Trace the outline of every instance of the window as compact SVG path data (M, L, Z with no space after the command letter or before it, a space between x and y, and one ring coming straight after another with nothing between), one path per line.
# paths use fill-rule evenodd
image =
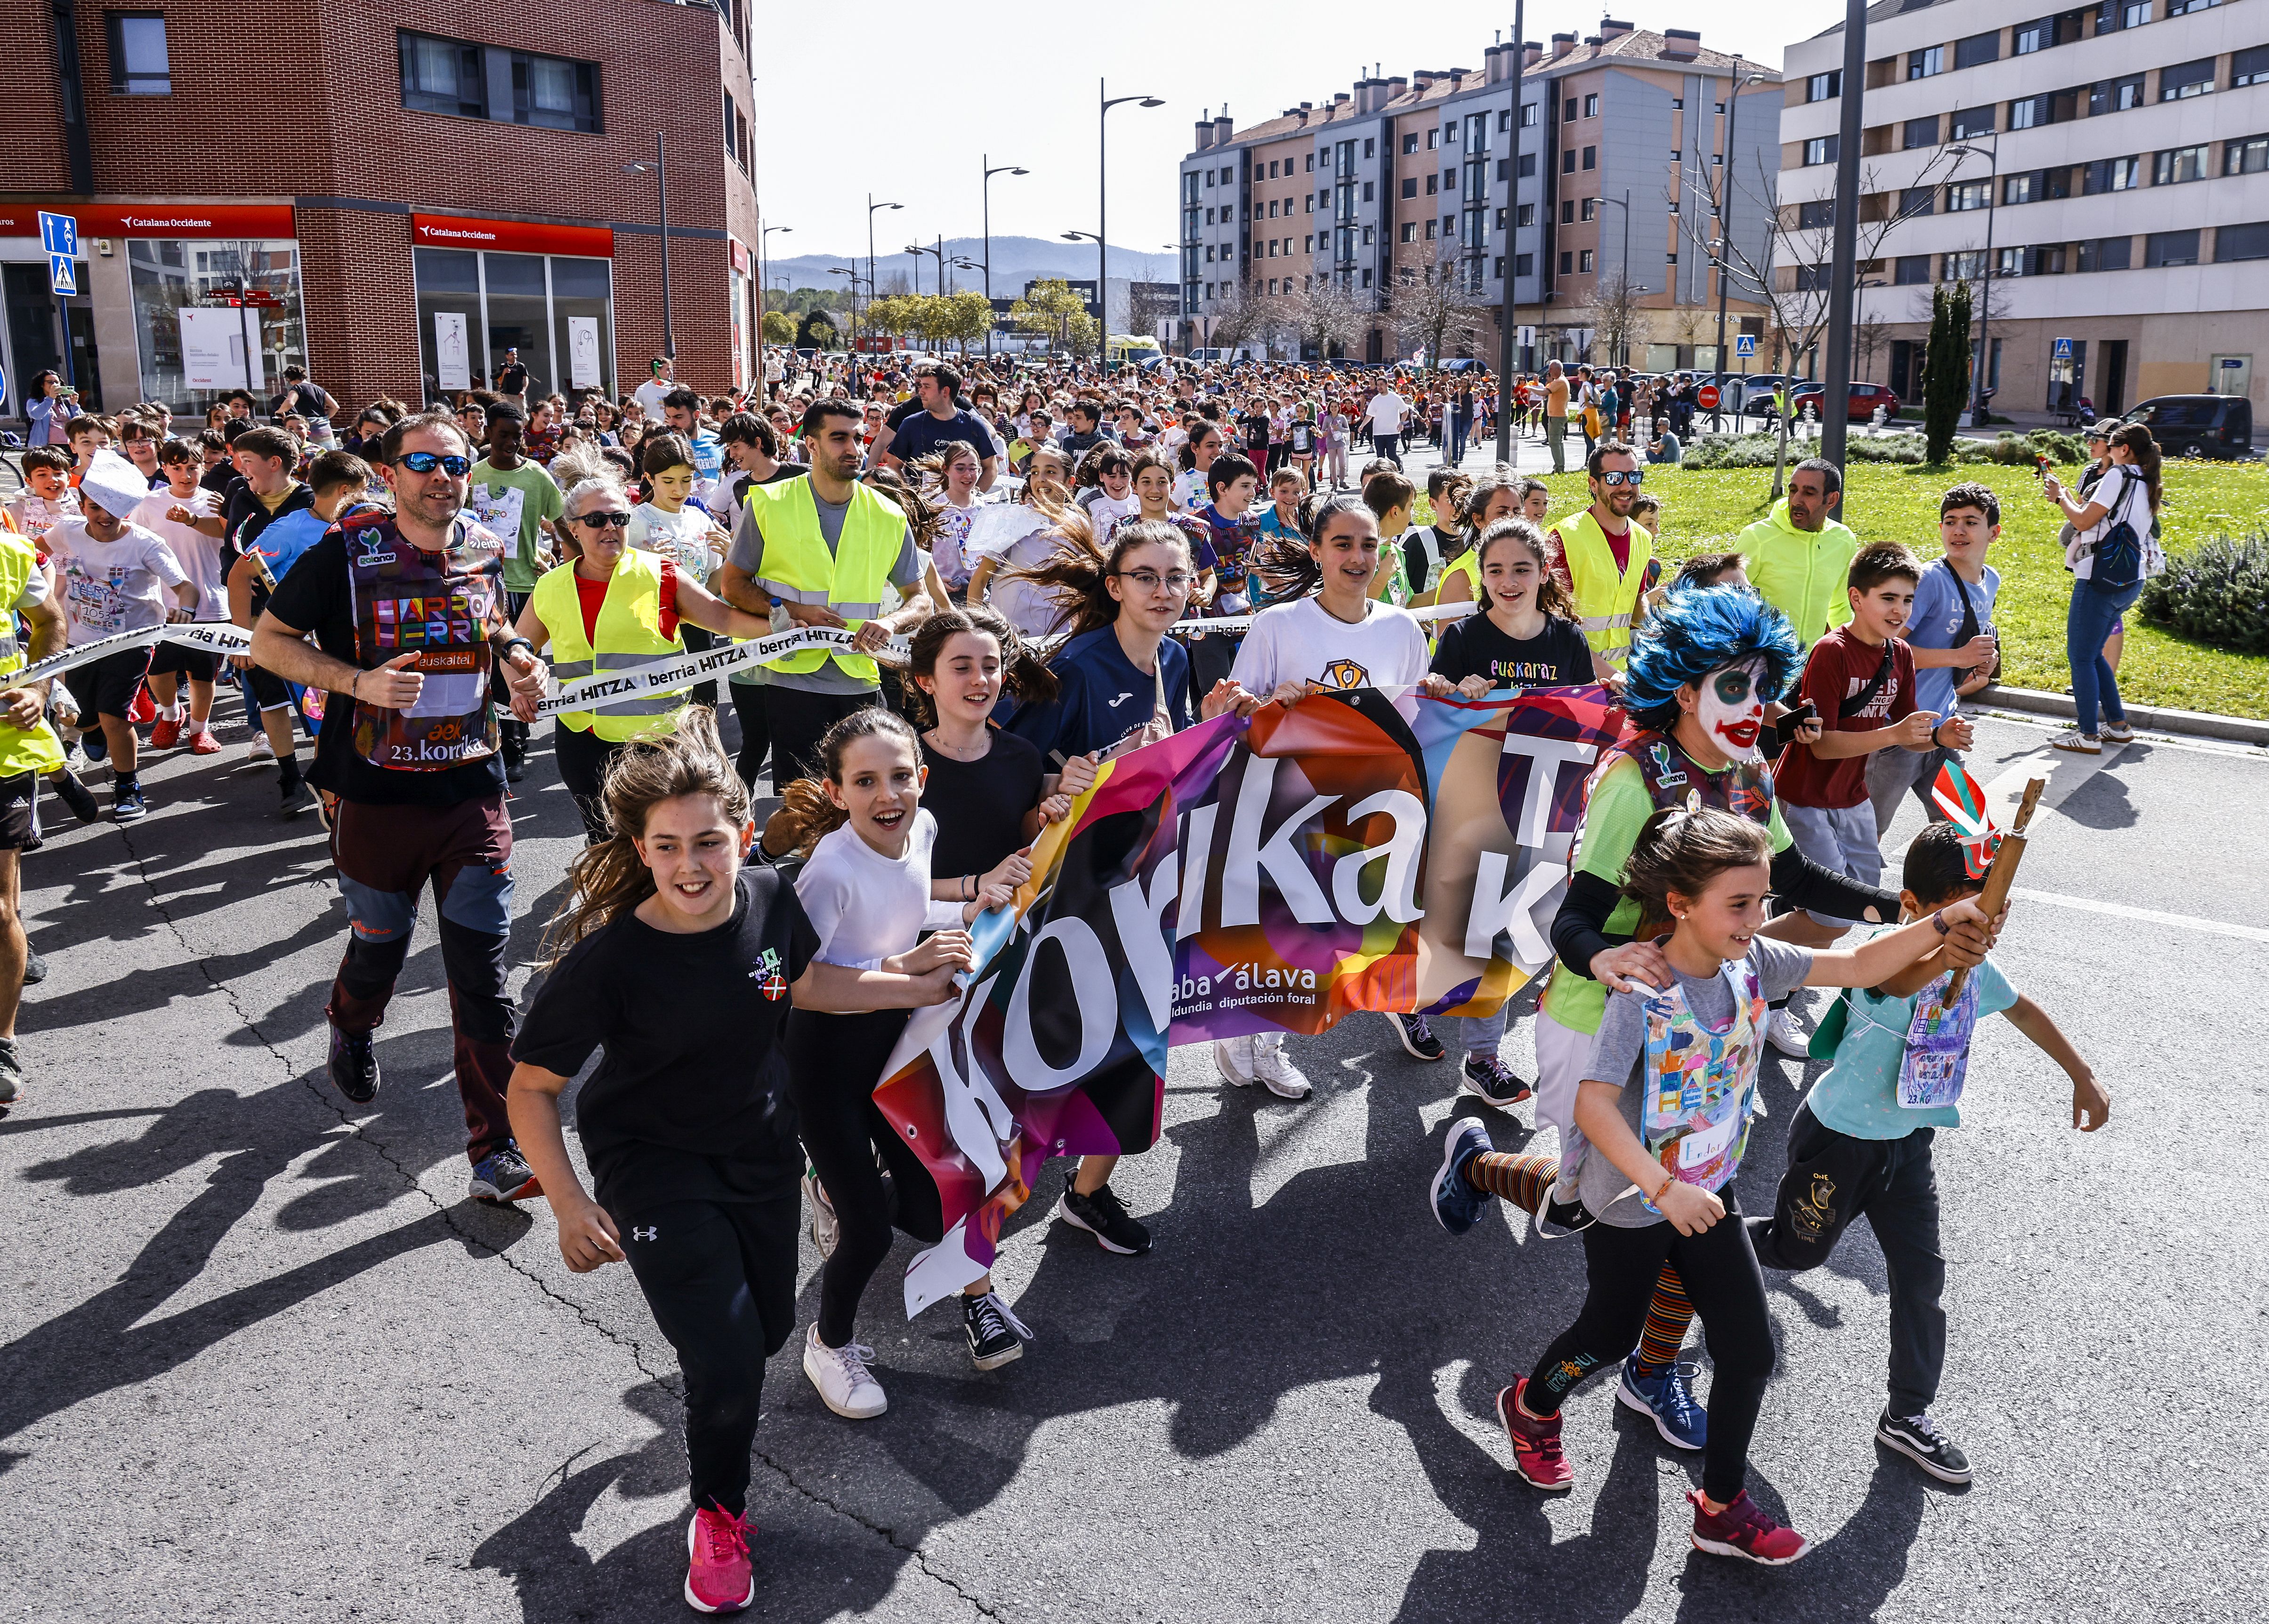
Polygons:
M1808 76L1806 85L1806 102L1810 103L1833 99L1840 95L1841 70Z
M1563 104L1563 122L1573 122L1578 118L1579 103L1577 98L1567 98Z
M1534 255L1531 254L1519 254L1515 256L1515 265L1514 273L1516 277L1528 277L1534 275Z
M106 14L112 94L128 95L170 95L171 87L164 13L113 11Z
M1509 177L1510 159L1500 159L1496 162L1495 178L1497 182L1504 182Z
M2083 196L2133 189L2141 184L2140 156L2129 156L2090 162L2083 166Z
M2009 128L2014 130L2034 128L2057 122L2054 115L2056 97L2050 93L2011 101Z
M1535 102L1524 103L1520 110L1521 115L1520 121L1522 128L1536 128L1539 122L1539 104Z
M1927 284L1931 280L1931 260L1929 255L1900 255L1895 260L1894 282L1896 285Z
M1996 62L2000 57L2000 33L1996 30L1967 37L1955 43L1955 66L1959 70Z
M1580 202L1580 219L1585 222L1592 222L1596 218L1597 213L1598 199L1594 197L1586 197Z
M1942 281L1967 281L1978 279L1984 274L1984 258L1982 250L1971 250L1944 255Z
M2042 195L2039 186L2040 175L2029 173L2007 177L2003 180L2001 202L2007 206L2036 202Z
M1278 218L1279 212L1279 207L1278 201L1272 199L1268 203L1267 210L1267 218Z
M398 34L403 107L415 110L494 120L536 127L597 132L602 129L598 64L438 39L403 31ZM499 99L509 93L509 106Z
M1594 252L1591 249L1583 249L1578 251L1578 274L1590 274L1594 269Z
M1303 193L1303 212L1306 214L1312 214L1316 201L1315 195Z
M1934 210L1936 188L1933 187L1903 188L1899 195L1898 215L1901 219L1932 214Z
M2159 99L2162 102L2211 93L2214 87L2215 58L2210 56L2161 70Z
M488 116L479 47L403 33L398 37L403 105L409 109L477 118Z
M1995 260L1995 274L1997 277L2014 277L2023 276L2026 271L2028 250L2022 247L2002 247L1997 250Z
M2217 262L2230 262L2269 258L2269 221L2224 225L2217 230L2215 259Z
M596 65L514 51L511 55L514 102L513 122L551 129L596 130L599 127ZM744 143L738 156L744 168L749 158Z
M2206 178L2208 173L2210 148L2200 144L2162 151L2154 155L2154 185L2177 184Z
M1575 222L1575 202L1571 199L1563 199L1561 203L1561 224L1571 224Z
M1577 152L1572 147L1563 151L1563 164L1562 173L1568 174L1575 173L1577 163Z
M1304 173L1312 173L1315 166L1315 155L1312 151L1304 156Z
M1558 274L1563 277L1572 274L1573 258L1572 252L1563 251L1559 254Z
M1587 145L1583 148L1581 166L1584 171L1592 171L1597 167L1596 159L1597 147Z
M1950 184L1947 188L1947 210L1949 213L1984 209L1990 206L1992 195L1992 183L1989 180Z
M1682 97L1674 97L1671 104L1674 110L1682 110L1684 104Z
M2269 166L2269 136L2257 136L2227 143L2223 173L2225 177L2260 172Z
M1839 140L1837 136L1827 136L1807 140L1802 145L1802 163L1808 166L1833 163L1837 160Z
M1951 116L1951 137L1957 141L1996 133L1996 108L1991 105L1964 109L1957 109Z
M1536 206L1534 203L1519 204L1517 225L1523 228L1533 227L1535 224Z
M2165 16L2170 18L2178 16L2204 11L2221 4L2221 0L2169 0Z
M1210 169L1203 171L1205 188L1211 189L1216 183L1216 172Z
M1804 264L1795 268L1794 284L1795 292L1814 292L1824 291L1830 285L1833 273L1832 266L1818 264Z
M2258 83L2269 83L2269 43L2241 49L2233 54L2231 85L2235 88Z
M1375 138L1366 138L1364 142L1364 148L1363 156L1366 160L1375 157Z
M1415 177L1405 177L1401 183L1401 196L1404 198L1415 198L1417 195L1417 181Z
M1600 109L1600 97L1598 93L1588 93L1584 98L1583 115L1586 118L1598 117Z
M1406 243L1416 240L1416 223L1413 221L1406 221L1401 224L1399 235L1400 240Z
M1425 224L1425 237L1427 240L1435 240L1437 236L1436 223L1435 219L1430 218Z
M728 92L724 93L722 102L724 148L728 157L738 159L738 150L736 144L735 119L736 107L733 98Z
M2096 116L2113 112L2129 110L2142 105L2144 98L2144 76L2139 73L2114 80L2098 82L2089 86L2089 116Z
M1907 78L1910 81L1935 76L1946 71L1946 50L1942 45L1909 52ZM1723 112L1723 105L1719 103L1719 111Z
M1365 246L1373 246L1376 240L1375 228L1370 225L1365 225L1362 230L1362 243Z
M1674 266L1678 262L1678 256L1676 251L1672 251L1666 254L1666 262Z
M1364 268L1360 273L1360 286L1364 289L1370 289L1372 284L1372 270Z
M1798 225L1800 229L1816 229L1831 227L1833 224L1834 206L1832 199L1801 202L1798 209Z
M1438 132L1430 126L1426 133L1426 148L1430 151L1438 149Z
M2078 244L2077 269L2081 273L2126 269L2130 268L2132 239L2127 235L2081 241Z
M1681 162L1682 155L1680 149L1673 148L1670 152L1670 160L1674 163Z
M1415 153L1418 149L1417 144L1418 138L1415 131L1405 133L1402 137L1401 150L1405 154Z
M2079 36L2080 15L2074 11L2019 24L2013 32L2013 55L2021 55L2033 53L2076 40Z
M2199 258L2199 233L2196 228L2152 233L2146 238L2146 267L2150 268L2196 265Z
M1430 172L1425 178L1425 191L1428 196L1438 195L1438 177Z
M1521 154L1517 166L1519 178L1534 178L1537 173L1538 155L1533 152Z
M1375 182L1366 181L1363 183L1362 195L1362 200L1366 203L1375 202Z

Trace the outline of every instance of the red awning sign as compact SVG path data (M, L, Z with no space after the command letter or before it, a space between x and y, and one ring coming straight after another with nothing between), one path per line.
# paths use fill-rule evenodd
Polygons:
M410 216L413 243L419 247L586 257L612 258L614 235L610 228L414 213Z
M292 240L296 238L295 213L292 204L130 203L95 205L58 204L48 210L73 217L80 239L220 239ZM0 208L0 236L38 236L37 205Z

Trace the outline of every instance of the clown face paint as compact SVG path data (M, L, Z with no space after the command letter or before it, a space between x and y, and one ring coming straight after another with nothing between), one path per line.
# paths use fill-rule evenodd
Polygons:
M1763 701L1758 690L1764 671L1763 659L1755 656L1711 672L1699 686L1698 719L1709 740L1734 763L1749 764L1762 760L1759 740L1763 720Z

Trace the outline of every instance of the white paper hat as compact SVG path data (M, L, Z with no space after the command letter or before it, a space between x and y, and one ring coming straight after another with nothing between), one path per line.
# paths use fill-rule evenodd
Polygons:
M92 501L122 521L128 518L138 503L150 493L149 480L129 459L107 447L97 454L78 487L82 501Z

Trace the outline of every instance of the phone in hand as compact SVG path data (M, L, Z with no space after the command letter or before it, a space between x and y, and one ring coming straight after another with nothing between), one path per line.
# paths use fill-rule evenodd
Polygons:
M1812 699L1806 698L1791 709L1780 720L1778 726L1784 737L1792 737L1796 731L1819 719L1817 709Z

